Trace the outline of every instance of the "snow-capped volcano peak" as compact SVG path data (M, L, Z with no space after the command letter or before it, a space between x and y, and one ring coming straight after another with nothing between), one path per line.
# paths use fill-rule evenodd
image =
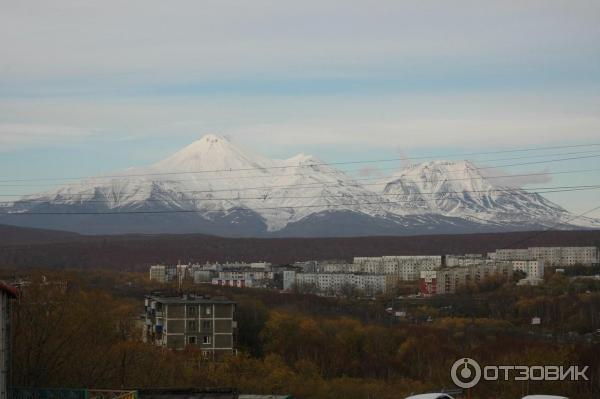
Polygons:
M486 168L479 167L471 161L432 161L408 166L392 175L384 184L383 190L371 191L338 169L311 155L300 154L284 160L267 158L242 149L226 138L211 134L205 136L153 165L133 168L103 176L90 178L49 191L24 197L6 209L0 220L10 224L98 233L147 232L198 232L226 235L262 235L266 234L317 235L413 234L421 232L462 232L528 229L550 226L563 221L572 226L568 212L537 194L497 184ZM598 227L598 221L587 223L591 227ZM13 214L32 214L24 218Z
M412 165L399 171L391 177L383 190L383 194L397 201L405 202L405 207L416 213L433 213L453 217L497 223L524 223L528 220L546 221L559 219L568 213L563 208L545 199L538 194L500 184L491 176L490 168L480 167L471 161L462 160L460 161L433 161Z
M219 171L233 169L241 169L262 168L272 166L272 161L268 159L243 150L233 144L227 139L223 137L211 134L207 134L200 139L194 142L161 161L151 166L151 168L164 171L183 171L187 172L200 171Z
M413 181L419 185L420 189L429 190L437 190L442 189L457 191L469 190L467 191L482 190L496 188L500 188L500 186L494 184L493 180L488 179L485 172L486 168L482 168L475 165L472 161L466 160L458 161L432 161L411 165L401 170L392 176L390 183L394 183L394 180Z

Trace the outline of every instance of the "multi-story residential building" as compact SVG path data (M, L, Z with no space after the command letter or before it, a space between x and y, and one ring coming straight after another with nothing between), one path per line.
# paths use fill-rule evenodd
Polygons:
M178 277L182 278L186 276L188 269L188 265L176 265L172 266L156 265L152 265L149 270L149 275L150 279L162 283L166 283L174 280L178 278Z
M397 277L392 275L374 274L331 273L296 273L296 287L301 288L312 287L319 292L324 293L338 294L342 292L347 288L360 290L370 295L388 292L397 282Z
M218 276L218 273L210 270L195 270L193 273L193 280L195 284L204 283L210 283L214 277Z
M428 296L435 295L437 291L436 287L437 279L437 271L433 270L429 271L420 271L420 293L424 296Z
M225 298L212 298L194 295L172 296L150 295L145 297L145 328L144 341L167 348L179 350L189 346L193 346L201 350L203 355L207 358L213 359L234 351L234 331L237 326L234 319L235 309L235 303Z
M445 261L445 266L448 267L467 266L485 263L485 260L482 254L467 254L463 255L446 255L444 259Z
M571 266L579 264L582 265L593 265L599 263L599 251L598 247L531 247L529 249L532 259L543 260L547 266Z
M521 271L525 273L528 277L535 278L544 278L544 260L518 260L516 261L512 261L513 269L515 271Z
M358 271L366 273L372 273L383 274L383 269L384 269L382 257L354 257L353 261L353 265L356 265L359 269Z
M503 261L524 260L543 260L546 266L573 266L578 264L583 265L594 265L600 263L600 256L598 247L532 247L525 249L500 249L493 253L489 254L490 258Z
M274 276L274 272L270 271L260 270L244 269L246 270L235 270L221 271L217 274L219 279L227 279L225 280L236 279L269 280L273 280Z
M499 261L526 260L530 260L531 256L529 250L530 249L499 249L494 252L487 255L492 259Z
M211 282L213 286L214 285L226 286L242 288L251 288L257 285L253 279L249 278L248 279L242 278L231 278L225 279L220 277L218 278L213 278Z
M544 260L519 260L517 261L512 261L513 269L515 271L520 271L525 273L526 277L522 279L518 282L518 285L537 285L543 283L544 273Z
M462 267L444 268L433 271L435 276L429 271L425 271L421 272L420 287L422 295L443 294L453 294L460 287L470 283L478 283L489 277L496 275L509 280L514 268L510 262L496 262Z
M167 267L163 265L152 265L149 270L149 276L150 280L156 281L161 283L165 283L168 282L167 277Z
M414 281L418 280L420 271L425 270L433 270L442 267L442 256L384 256L380 257L355 257L353 265L349 268L351 272L357 273L378 274L384 274L397 276L399 280L408 281Z
M292 270L283 270L282 273L282 286L283 290L288 291L293 289L296 282L296 271Z

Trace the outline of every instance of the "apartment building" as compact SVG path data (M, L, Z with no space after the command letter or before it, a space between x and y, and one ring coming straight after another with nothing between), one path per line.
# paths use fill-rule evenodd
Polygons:
M213 359L234 351L234 332L237 326L234 319L235 311L235 303L225 298L212 298L194 295L170 296L150 295L145 297L145 332L143 337L145 342L175 350L180 350L188 346L192 346L201 350L204 357L208 359Z
M288 291L293 289L296 283L296 271L292 270L283 270L282 273L282 286L283 290Z
M432 271L422 271L420 275L420 291L422 295L445 294L454 294L459 287L472 283L476 284L489 277L496 275L506 279L510 278L514 269L510 262L498 262L496 263L488 263L484 264L460 267L445 268Z
M544 260L518 260L516 261L512 261L513 269L515 271L521 271L525 273L528 277L535 278L540 278L540 279L544 277Z
M372 274L334 273L296 273L296 286L300 288L311 287L322 293L326 293L337 294L343 292L347 288L360 290L370 295L387 292L392 289L397 282L397 277L392 275Z
M353 264L357 271L367 273L374 273L383 274L383 261L382 257L353 257Z
M529 249L499 249L494 252L488 254L489 258L494 260L501 261L524 260L528 260L532 259Z
M249 279L243 278L229 278L227 279L218 277L220 278L212 278L211 282L213 286L214 285L226 286L242 288L251 288L257 285L254 279L248 278Z
M540 260L544 261L545 266L573 266L578 264L583 265L594 265L600 263L600 256L598 247L532 247L525 249L501 249L489 254L490 258L501 261L526 260Z
M582 265L593 265L599 263L599 251L598 247L531 247L529 249L532 259L543 260L547 266L571 266L579 264Z
M482 254L467 254L463 255L445 255L445 266L450 267L467 266L485 263L486 259L484 258Z
M149 276L150 280L155 281L162 283L165 283L169 281L167 275L167 267L163 265L152 265L149 270Z
M517 285L538 285L543 282L544 274L544 260L519 260L517 261L512 261L513 269L515 271L520 271L525 273L526 277L518 281Z
M188 265L173 265L169 266L161 265L151 265L149 271L149 276L150 280L156 281L161 283L165 283L170 282L177 279L178 276L183 278L187 275L188 271Z
M426 270L434 270L441 267L443 258L442 256L384 256L380 257L355 257L350 271L355 273L360 272L370 274L383 274L396 276L399 280L406 281L415 281L419 279L420 272Z
M244 270L232 270L222 271L218 272L218 278L228 280L235 279L258 280L273 280L274 276L274 272L270 271L260 270L246 269Z

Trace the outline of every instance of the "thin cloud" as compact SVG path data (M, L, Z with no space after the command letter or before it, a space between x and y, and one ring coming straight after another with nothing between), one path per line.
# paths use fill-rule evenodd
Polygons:
M45 146L53 143L59 146L64 146L66 142L76 139L82 139L91 137L94 133L93 131L83 128L71 126L57 125L33 124L14 124L6 123L0 125L0 150L8 150L25 147L30 148L30 147Z
M552 177L550 169L546 167L542 170L536 171L530 171L526 173L530 176L514 176L510 173L500 168L494 168L483 166L478 164L478 166L487 168L480 170L481 174L487 177L491 177L491 182L495 185L497 185L515 188L522 188L529 185L548 183L552 181Z

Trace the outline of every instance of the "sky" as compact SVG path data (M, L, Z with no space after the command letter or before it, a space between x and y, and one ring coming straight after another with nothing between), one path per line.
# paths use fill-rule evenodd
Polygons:
M239 145L268 157L287 158L303 151L329 162L414 157L452 158L454 154L534 147L600 143L600 1L385 1L301 1L136 1L24 1L3 3L0 26L0 179L94 175L155 162L208 133L224 135ZM587 158L546 164L504 168L503 174L600 168L600 158ZM572 211L582 212L600 204L599 191L548 194L549 198ZM550 182L523 181L529 187L555 185L600 184L596 172L552 177ZM32 181L25 185L0 187L4 194L21 194L47 188ZM489 160L501 157L481 156L473 159L484 165L503 165ZM401 163L370 166L388 170Z

